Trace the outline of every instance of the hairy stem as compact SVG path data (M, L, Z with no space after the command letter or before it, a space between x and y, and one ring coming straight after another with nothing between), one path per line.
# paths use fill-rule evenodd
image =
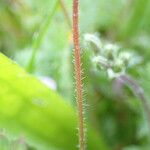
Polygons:
M76 88L75 86L76 90L76 97L78 113L78 120L79 136L79 148L80 150L84 150L85 149L84 145L85 147L84 140L84 124L83 107L82 90L81 72L81 61L80 54L79 37L78 20L78 0L73 0L73 35L74 51L74 60L75 58L74 64L75 72Z

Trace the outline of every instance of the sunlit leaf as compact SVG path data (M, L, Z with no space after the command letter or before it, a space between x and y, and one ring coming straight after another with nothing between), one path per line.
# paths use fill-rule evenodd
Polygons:
M16 137L24 137L25 141L31 145L38 148L42 150L50 149L55 150L53 149L66 150L75 150L78 143L77 137L76 120L75 110L59 96L40 82L35 78L27 73L13 62L8 59L4 55L0 54L0 115L0 128L5 129L11 136ZM99 150L101 149L106 150L105 146L100 138L96 136L93 131L88 131L88 138L87 145L89 150Z

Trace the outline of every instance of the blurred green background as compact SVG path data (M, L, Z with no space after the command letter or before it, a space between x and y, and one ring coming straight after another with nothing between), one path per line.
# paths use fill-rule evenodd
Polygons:
M71 22L72 10L72 1L68 0L64 0L62 5L61 0L0 0L0 50L2 54L0 56L0 150L28 150L32 149L39 150L73 150L77 149L77 124L75 112L74 83L73 62L73 56L72 51L73 47L71 38L72 36ZM149 84L150 78L150 65L149 61L150 55L150 0L86 0L80 2L80 37L82 53L82 60L84 72L84 80L85 100L88 105L86 108L87 140L87 150L150 150L150 134L144 109L140 102L129 88L124 88L122 94L119 90L114 92L114 80L110 80L104 70L96 70L91 60L93 56L92 48L84 45L84 36L86 33L99 34L103 40L120 45L126 50L137 53L144 61L135 67L128 69L127 73L138 82L143 89L146 97L150 99L150 88Z

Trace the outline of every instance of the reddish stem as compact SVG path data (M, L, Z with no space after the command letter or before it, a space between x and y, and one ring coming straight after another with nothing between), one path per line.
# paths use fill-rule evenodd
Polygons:
M74 63L76 84L76 97L78 113L78 118L79 134L79 148L80 150L84 150L84 123L83 108L82 93L82 89L81 72L81 61L80 54L79 37L78 20L78 0L73 0L73 35L74 51L74 57L75 61Z

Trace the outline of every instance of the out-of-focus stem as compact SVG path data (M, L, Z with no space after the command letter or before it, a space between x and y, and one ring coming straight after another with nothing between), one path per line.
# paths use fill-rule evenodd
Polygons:
M40 46L41 46L41 42L42 43L46 33L53 17L59 3L58 4L58 0L54 3L53 7L50 12L47 18L41 27L37 35L36 34L34 41L33 39L32 48L32 52L27 65L26 68L27 71L32 73L34 69L34 66L36 55Z
M147 99L144 94L143 90L138 84L138 83L129 76L125 75L120 75L117 79L119 80L130 88L137 97L141 102L143 106L147 119L148 126L149 128L149 132L150 130L150 107ZM150 131L149 133L149 138L150 136Z
M58 5L60 5L62 9L63 13L70 28L71 28L71 22L67 11L64 3L63 0L58 0L54 3L53 7L50 12L47 18L41 27L37 35L36 34L34 41L33 39L32 48L32 52L27 65L26 67L27 71L32 73L34 69L34 66L36 55L38 51L38 50L42 43L46 33L53 17L57 9Z
M63 0L59 0L59 3L63 12L65 18L69 27L72 28L72 25L71 20L67 11L65 4Z

